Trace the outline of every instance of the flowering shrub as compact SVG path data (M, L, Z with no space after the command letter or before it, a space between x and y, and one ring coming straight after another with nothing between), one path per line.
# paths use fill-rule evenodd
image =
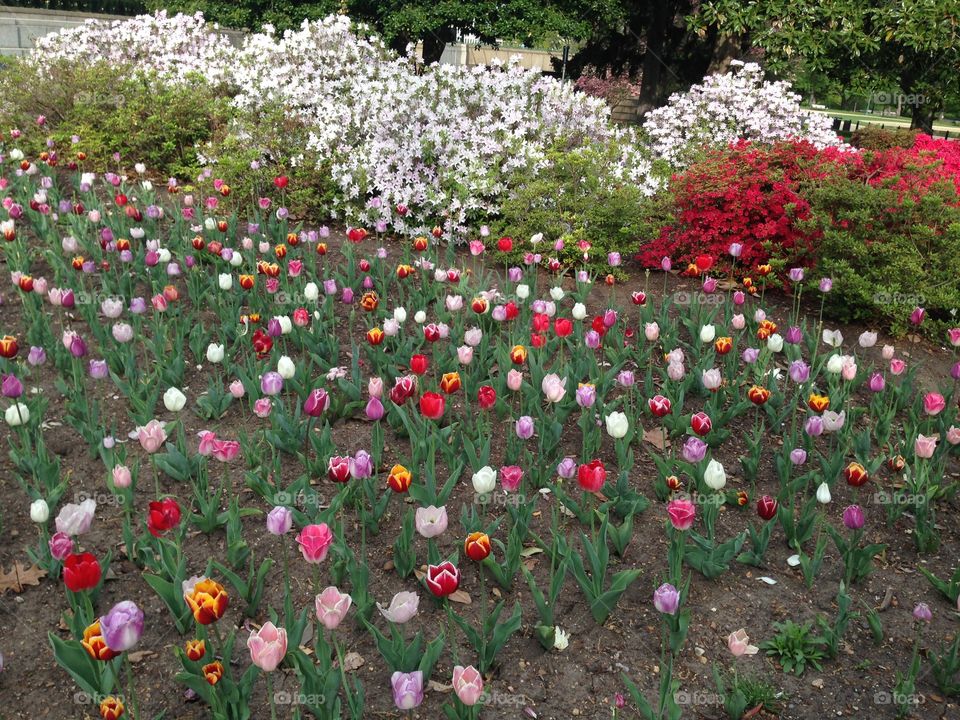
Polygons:
M841 141L831 127L831 120L827 116L802 110L799 104L800 96L790 91L790 84L784 81L765 82L760 65L738 63L728 74L708 76L701 84L692 86L687 92L672 95L667 105L649 112L643 126L651 141L654 153L676 165L686 165L702 147L723 146L741 139L766 143L790 139L807 140L816 147L843 146Z
M603 75L599 74L596 68L587 67L575 82L575 88L591 96L601 98L612 104L629 97L638 97L640 90L639 83L632 81L628 75L615 75L608 69Z

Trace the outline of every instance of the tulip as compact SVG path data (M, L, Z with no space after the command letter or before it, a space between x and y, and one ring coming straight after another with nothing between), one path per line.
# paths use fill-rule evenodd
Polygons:
M684 531L691 528L695 519L696 511L696 507L691 501L684 499L674 499L669 502L667 506L667 510L670 521L675 530Z
M137 435L139 441L142 447L147 453L152 454L158 451L163 445L167 438L163 424L154 418L145 426L138 428Z
M284 627L277 628L271 621L267 621L259 630L251 633L247 640L247 645L251 655L251 662L265 672L271 672L275 670L283 659L287 652L287 631Z
M544 377L541 384L541 388L547 402L554 403L560 402L565 395L566 389L566 377L562 381L557 374L551 373Z
M489 466L485 466L472 475L472 482L475 492L479 494L484 495L491 492L495 489L497 476L496 472Z
M277 372L269 371L261 377L261 390L265 395L272 396L278 395L281 391L283 386L283 377Z
M838 347L842 344L843 338L842 331L825 329L822 332L822 342L832 347Z
M445 561L438 565L428 565L426 577L426 583L428 588L436 597L441 598L449 596L458 589L460 581L460 571L449 561Z
M101 634L106 644L113 652L120 653L129 650L135 646L142 636L144 625L144 612L133 601L123 601L113 606L109 612L100 619Z
M822 434L824 430L824 420L819 416L810 416L805 423L804 429L806 434L812 437L816 437Z
M68 589L74 592L89 590L97 586L101 580L102 572L99 562L93 554L84 552L77 554L73 553L69 554L64 561L63 570L64 583Z
M702 377L702 382L705 388L709 391L716 391L722 386L722 376L720 370L716 368L712 368L703 372Z
M944 398L940 393L932 392L925 395L923 402L924 410L929 416L936 416L946 408L946 402Z
M304 558L308 563L317 564L321 563L326 557L333 540L333 535L326 523L307 525L295 538L300 547L301 552Z
M49 507L47 503L42 497L33 501L30 506L30 517L32 522L39 524L45 524L49 518Z
M734 656L739 657L745 655L752 655L757 653L760 648L749 644L749 637L744 629L740 629L728 635L728 647L730 651Z
M575 399L579 407L584 408L590 408L595 404L596 398L596 389L593 384L583 383L579 385L575 394Z
M67 556L72 553L74 544L73 540L68 534L58 531L52 535L48 543L51 554L54 559L61 561L65 560Z
M574 477L577 472L577 464L573 457L566 457L557 465L557 472L558 476L564 479L570 479Z
M926 603L921 602L916 605L912 615L916 620L929 623L932 618L932 613L929 607Z
M947 430L945 437L947 442L951 445L956 445L960 444L960 427L952 426Z
M807 459L807 452L802 448L796 448L791 451L790 456L791 462L795 465L801 465L805 463Z
M329 397L325 390L321 388L314 388L308 395L304 402L303 409L305 414L310 417L318 417L329 407L330 401Z
M367 418L372 421L377 421L383 418L385 411L384 407L380 399L376 397L371 397L368 402L365 408L365 413Z
M869 479L869 475L864 466L856 462L852 462L844 469L843 473L849 485L859 487L865 484Z
M349 468L350 476L354 479L364 479L372 477L374 472L373 461L369 453L362 449L357 452L355 456L349 460Z
M285 535L292 527L293 519L292 512L289 508L282 506L275 506L268 514L266 520L267 531L271 534L277 536Z
M710 433L712 429L712 419L705 413L701 411L694 414L691 418L691 429L698 435L702 437Z
M708 324L701 327L699 335L701 342L706 343L712 343L716 336L716 328L712 325Z
M845 527L851 530L859 530L864 526L865 522L864 514L861 508L857 505L851 505L844 509L842 517Z
M664 583L654 592L653 601L655 608L661 613L668 615L675 615L678 609L680 600L680 595L676 588L670 583Z
M613 412L605 417L606 432L614 439L621 439L625 437L629 429L629 422L625 413L619 412Z
M400 710L410 710L419 706L423 700L423 673L419 670L408 673L397 671L392 674L391 681L395 705Z
M277 364L277 373L285 380L291 379L295 376L296 370L296 366L290 357L285 355L280 357Z
M452 682L454 690L460 702L469 707L476 705L482 697L484 685L482 675L472 666L465 667L458 665L454 668Z
M490 539L488 535L479 531L468 534L464 544L464 551L468 558L476 562L480 562L490 555L491 550Z
M176 499L167 497L160 501L151 501L148 505L148 511L147 524L149 532L156 537L157 537L179 525L181 518L181 511Z
M650 343L659 340L660 330L658 323L654 322L645 323L644 332L645 337Z
M529 416L522 416L516 421L515 428L516 433L519 438L525 440L529 439L533 436L535 428L533 418Z
M390 471L387 480L388 485L395 493L403 493L408 491L412 481L412 474L407 468L399 464L395 464Z
M124 714L125 710L125 706L121 698L112 695L108 695L101 700L98 707L99 712L101 716L101 720L119 720Z
M96 501L90 497L78 504L70 503L62 507L55 521L56 530L70 536L78 536L89 531L93 520L97 505Z
M419 601L419 597L416 593L407 591L401 591L394 595L388 607L384 608L379 602L377 606L382 615L390 622L398 624L404 624L414 617L417 613Z
M439 420L443 416L445 408L445 399L441 394L434 392L426 392L420 397L419 405L422 415L428 419Z
M4 397L13 399L18 398L23 394L24 387L20 380L13 374L3 375L2 382L0 385L0 391Z
M757 512L759 517L764 520L767 521L773 518L777 513L778 503L776 499L768 495L764 495L757 501Z
M433 538L439 536L447 529L448 519L445 506L438 507L430 505L426 507L418 508L415 513L415 528L420 535L425 538Z
M928 459L932 457L935 451L939 438L936 436L927 436L919 434L915 441L915 453L918 458Z
M179 412L185 407L186 401L186 396L178 389L174 387L170 387L163 395L163 403L167 410L174 413Z
M329 586L316 596L315 601L316 614L319 621L329 630L333 630L337 628L346 615L352 603L350 594L342 593L334 586Z
M577 478L579 486L586 492L598 493L605 483L606 479L606 470L601 460L596 459L588 463L581 465L577 471Z
M708 487L716 491L721 490L726 484L726 475L722 464L715 459L711 459L708 464L704 472L704 480Z
M132 484L132 475L130 469L123 465L117 465L112 470L112 480L114 488L124 489L129 488Z
M817 501L821 504L828 504L831 502L832 498L829 486L825 481L819 485L816 494Z
M208 345L206 353L207 361L213 364L219 363L223 361L225 352L223 344L216 344L212 343Z
M690 463L696 464L702 461L705 457L708 445L697 437L689 436L685 442L681 451L683 459Z
M16 402L5 410L4 417L6 423L11 427L15 427L26 424L30 418L29 408L25 403Z
M515 492L519 487L524 474L523 470L518 466L504 466L500 468L499 475L503 489L507 492Z

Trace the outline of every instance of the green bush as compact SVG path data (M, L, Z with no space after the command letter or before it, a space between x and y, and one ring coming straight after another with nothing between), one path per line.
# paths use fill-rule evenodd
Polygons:
M641 241L657 236L662 225L669 221L669 196L664 192L653 198L647 198L635 184L628 182L610 183L609 167L619 162L620 150L614 143L604 146L595 143L571 149L558 145L547 154L547 166L532 177L526 174L512 178L507 199L502 203L500 222L494 225L495 232L515 238L514 250L505 256L498 253L498 261L520 262L525 252L540 252L545 258L556 257L566 266L579 269L585 266L580 241L587 241L590 245L587 267L596 273L605 274L610 272L607 261L608 252L620 251L624 263L630 262ZM534 250L528 239L540 232L544 241ZM553 247L557 240L563 240L563 249L557 253ZM617 268L615 275L623 278L623 271Z
M948 182L932 186L916 198L902 197L901 191L890 187L875 187L856 179L834 178L827 182L803 190L814 212L806 224L822 233L818 246L819 261L812 282L815 286L822 275L834 279L833 291L827 295L826 312L840 321L883 321L896 333L904 332L908 326L908 316L916 306L924 306L929 316L924 328L940 338L946 326L957 325L950 311L960 308L960 212L952 185Z
M866 125L853 132L850 137L850 143L858 148L866 150L884 150L896 147L910 148L914 146L917 134L922 132L918 129L903 128L890 130L874 126Z
M213 139L201 148L201 155L210 162L217 176L223 178L233 189L235 197L249 199L276 194L272 179L279 175L285 175L290 179L285 195L285 205L294 218L308 215L324 218L329 216L335 191L327 160L307 150L308 132L302 123L291 117L281 105L267 104L264 109L256 112L245 110L236 115L230 123L223 126Z
M69 162L79 150L87 155L83 168L98 171L117 168L111 156L119 152L125 162L143 162L153 173L186 177L195 175L199 166L194 144L208 140L229 117L229 99L222 90L210 86L197 76L188 84L171 85L125 67L103 63L91 65L62 62L54 65L47 76L23 60L0 69L0 127L19 127L25 132L18 144L24 151L35 155L47 148L47 140L52 139L63 162ZM48 120L43 128L36 127L36 117L42 114ZM79 136L79 143L71 143L72 136Z

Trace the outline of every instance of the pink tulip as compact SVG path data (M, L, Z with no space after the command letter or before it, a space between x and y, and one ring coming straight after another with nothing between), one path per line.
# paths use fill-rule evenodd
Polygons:
M66 533L58 531L51 536L48 544L52 557L57 560L62 561L73 552L73 548L74 544L72 538Z
M565 395L566 389L566 377L562 381L557 374L551 373L544 377L541 384L541 388L547 402L556 403L562 400Z
M890 371L892 375L898 376L902 374L906 368L906 363L901 359L895 359L890 359Z
M518 391L522 385L523 379L523 375L521 371L512 369L507 373L507 382L508 388L512 391Z
M97 505L96 501L90 497L78 504L72 503L67 504L62 507L55 521L56 531L71 536L78 536L89 531L93 520Z
M458 665L454 667L452 683L458 698L465 706L473 706L478 702L482 695L483 691L483 680L482 676L477 669L472 666L465 667Z
M960 327L956 327L948 330L947 333L948 339L950 343L953 347L960 347Z
M220 462L230 462L236 458L240 451L240 443L237 441L225 441L217 440L213 452L213 457Z
M518 466L503 466L500 470L499 475L503 489L509 492L514 492L518 489L524 474L523 470Z
M749 644L749 638L744 629L740 629L728 635L728 646L732 654L737 657L745 655L752 655L758 653L758 647Z
M272 410L272 401L268 398L260 398L254 402L254 412L258 417L263 418L269 417Z
M277 628L272 622L268 621L259 630L254 632L248 637L247 644L251 654L251 662L265 672L273 672L283 659L287 651L287 634L284 628Z
M147 453L152 454L158 451L163 445L167 438L163 424L154 418L145 426L138 428L138 439L142 447Z
M329 586L316 596L315 603L317 618L328 630L335 630L344 618L352 603L350 594L342 593L334 586Z
M895 347L890 345L884 345L881 351L881 355L883 359L888 361L893 359L895 352Z
M245 389L242 382L239 380L234 380L229 387L229 391L233 398L238 399L242 398L245 394Z
M132 477L130 469L123 465L116 465L112 471L112 479L114 487L122 489L129 488L132 483Z
M939 438L935 436L926 436L920 433L915 441L914 447L916 456L920 458L927 459L931 458L935 451L937 443Z
M937 415L944 410L946 406L946 402L943 396L939 393L931 392L924 397L924 409L927 414L933 416Z
M202 456L209 456L214 453L218 441L214 432L208 431L201 431L198 435L200 438L198 453Z
M420 535L425 538L433 538L439 536L447 529L448 519L445 506L438 507L432 506L417 508L415 515L415 528Z
M658 340L660 332L659 324L655 322L650 322L645 324L644 332L646 339L650 342L654 342Z
M326 557L333 540L333 534L327 524L322 523L318 525L314 524L306 526L295 538L306 561L315 564L322 562Z
M384 386L382 378L378 377L371 377L368 382L368 394L372 397L382 399Z
M949 444L954 445L960 444L960 427L952 426L946 431L946 440Z

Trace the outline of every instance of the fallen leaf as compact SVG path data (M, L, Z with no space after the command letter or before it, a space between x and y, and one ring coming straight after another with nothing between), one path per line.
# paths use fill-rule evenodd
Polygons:
M799 554L794 554L787 558L787 564L791 567L795 567L801 564L801 562Z
M462 590L458 590L448 596L450 601L462 604L469 605L472 603L472 599L468 593Z
M343 669L348 672L351 672L357 670L365 664L365 660L359 653L351 651L346 654L343 661Z
M777 584L777 581L772 578L766 576L762 576L757 579L769 585L773 585Z
M650 430L643 430L643 440L653 445L660 450L665 450L669 444L669 442L665 430L661 427L657 427Z
M437 692L444 693L448 693L453 690L453 686L443 684L434 680L429 680L428 685L429 689Z
M543 553L543 549L539 547L528 547L521 550L520 555L522 557L527 558L539 553Z
M18 593L22 593L27 585L39 585L40 579L47 575L47 571L36 565L31 565L29 568L24 566L20 561L17 561L9 572L2 572L2 568L0 568L0 594L4 593L8 590Z
M139 650L141 651L129 652L128 657L131 663L137 663L147 658L154 657L158 654L151 650Z

